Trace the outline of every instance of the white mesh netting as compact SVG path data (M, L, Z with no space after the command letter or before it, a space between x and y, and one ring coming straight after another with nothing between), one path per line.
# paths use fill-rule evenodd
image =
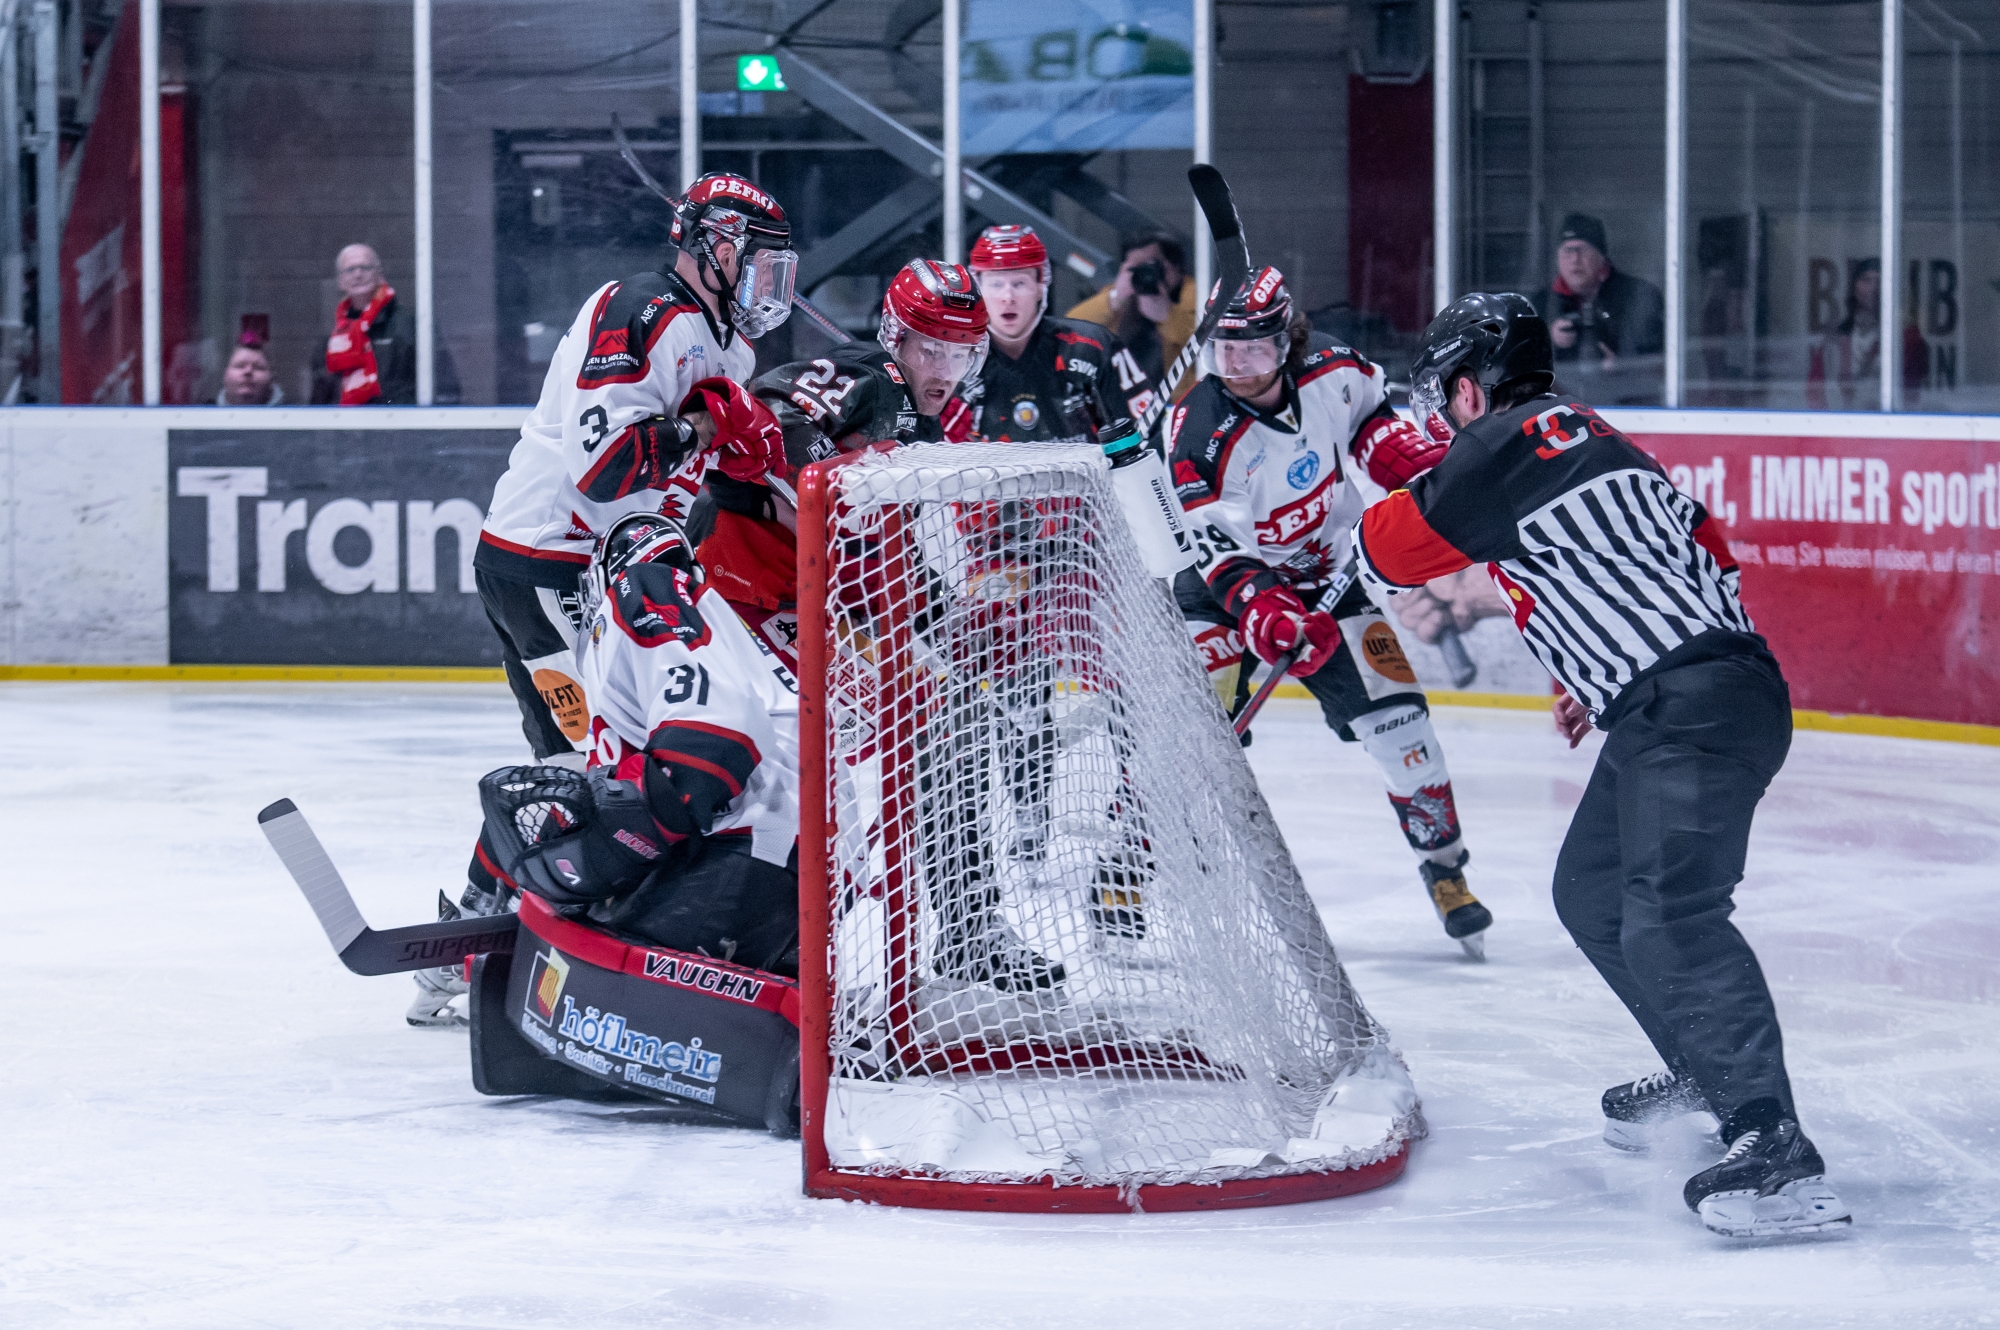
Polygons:
M823 1135L834 1168L980 1182L1040 1179L1134 1187L1350 1168L1384 1159L1423 1127L1409 1078L1350 985L1162 582L1148 576L1098 450L1077 446L909 445L832 469L825 531L799 534L828 548L827 670L804 687L823 691L826 714L831 1072Z

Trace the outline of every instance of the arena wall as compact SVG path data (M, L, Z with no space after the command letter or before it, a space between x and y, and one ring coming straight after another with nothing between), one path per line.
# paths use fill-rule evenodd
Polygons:
M0 412L0 668L17 678L52 666L196 674L270 667L363 677L421 669L482 677L498 664L465 568L475 510L482 513L523 412L507 409L154 409L18 408ZM1611 410L1605 416L1634 437L1722 521L1744 570L1744 600L1783 661L1800 709L2000 727L2000 417ZM1504 619L1492 617L1461 635L1477 676L1459 684L1437 648L1404 635L1412 665L1430 688L1454 697L1536 706L1548 683Z

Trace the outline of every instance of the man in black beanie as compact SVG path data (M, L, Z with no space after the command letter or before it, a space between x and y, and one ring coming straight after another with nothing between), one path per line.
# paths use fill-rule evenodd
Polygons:
M1663 302L1660 290L1651 283L1615 270L1610 260L1604 223L1594 216L1574 212L1564 218L1555 255L1556 277L1537 302L1538 311L1548 324L1558 372L1566 387L1596 401L1655 400L1660 380L1658 364L1629 364L1637 358L1660 356L1664 345ZM1612 371L1620 371L1615 384L1604 381ZM1588 393L1579 381L1590 380Z

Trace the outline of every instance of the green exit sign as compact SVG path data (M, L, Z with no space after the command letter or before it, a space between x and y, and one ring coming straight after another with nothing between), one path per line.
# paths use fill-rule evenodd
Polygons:
M781 91L787 89L776 57L768 55L740 55L737 62L737 87L739 91L753 91L758 92Z

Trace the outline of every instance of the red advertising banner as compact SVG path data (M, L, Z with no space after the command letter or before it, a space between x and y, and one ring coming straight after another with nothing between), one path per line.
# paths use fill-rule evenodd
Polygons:
M1781 661L1797 708L2000 726L2000 441L1678 434L1631 432L1631 436L1666 466L1676 486L1696 498L1722 523L1742 569L1742 600Z

